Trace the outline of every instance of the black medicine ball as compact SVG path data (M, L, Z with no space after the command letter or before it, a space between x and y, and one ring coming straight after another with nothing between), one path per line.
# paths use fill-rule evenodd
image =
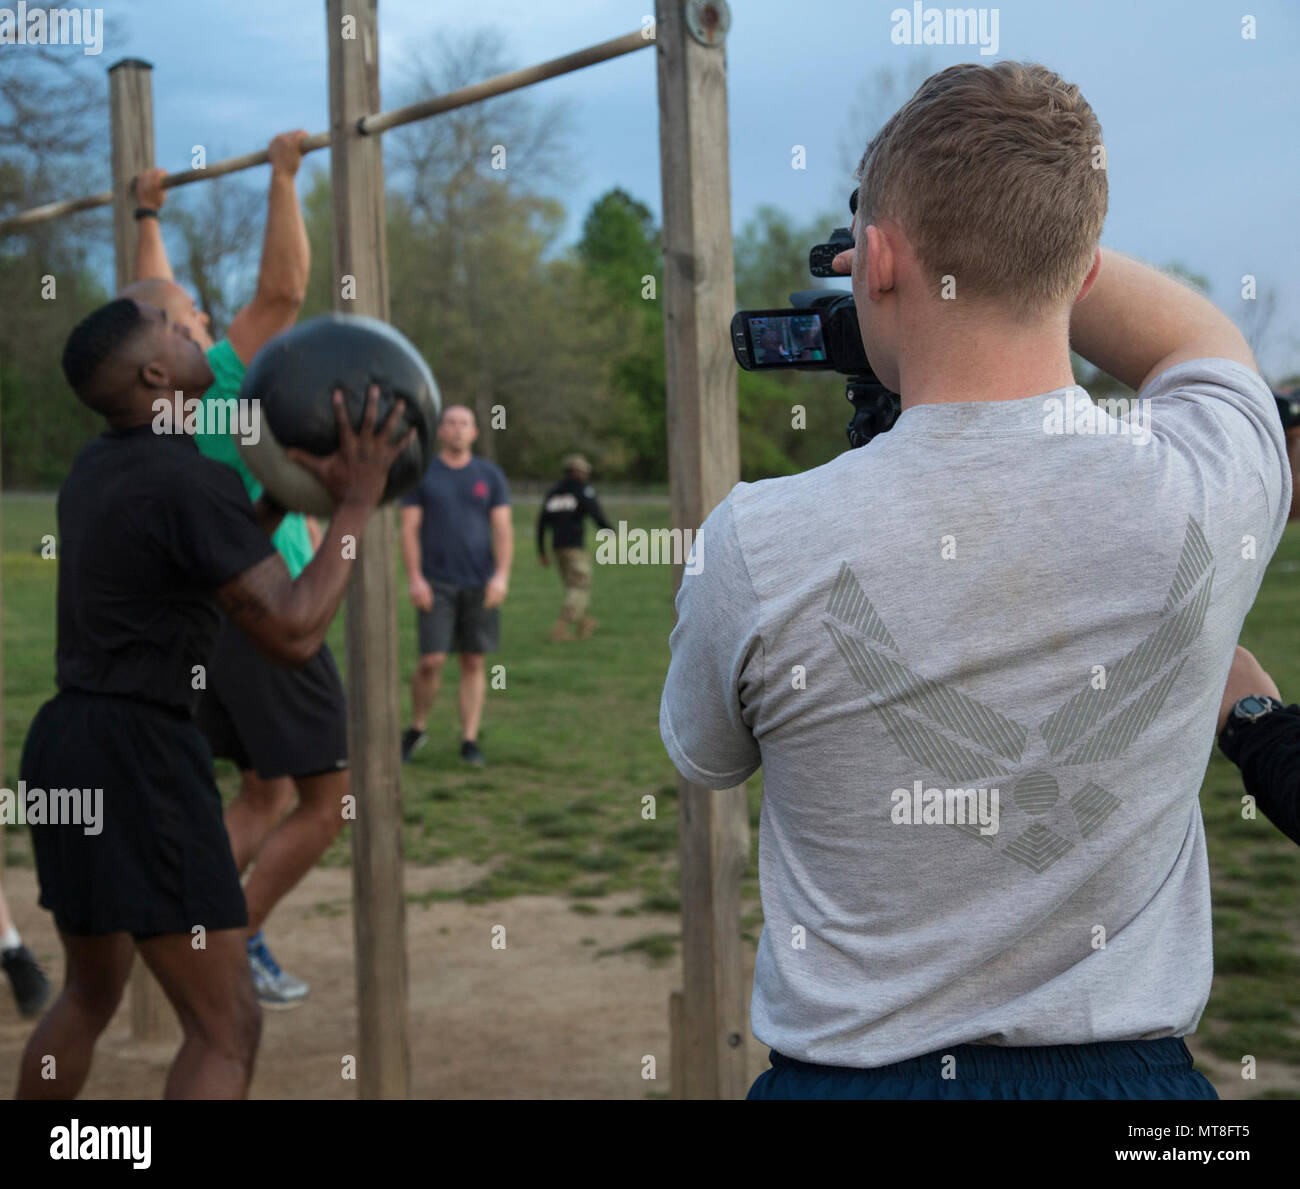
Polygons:
M235 439L243 461L275 500L292 510L323 516L333 513L332 500L314 476L288 458L284 451L292 447L323 456L338 450L338 428L331 396L335 388L343 389L348 420L354 429L360 430L368 386L379 384L378 425L385 421L397 397L406 400L404 425L416 427L417 437L392 463L382 499L386 503L398 498L418 484L436 449L436 430L441 404L437 385L427 365L412 344L394 328L375 318L333 312L304 322L268 342L250 363L240 391L240 399L260 401L259 441Z

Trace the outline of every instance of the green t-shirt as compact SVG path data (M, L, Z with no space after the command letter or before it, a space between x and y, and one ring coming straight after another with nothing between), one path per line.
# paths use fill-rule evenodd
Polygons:
M270 540L284 558L291 576L296 578L310 561L313 553L304 516L290 511L284 517ZM233 399L237 397L246 371L245 366L227 340L221 340L206 353L214 375L214 383L204 395L204 402L215 399ZM194 438L199 450L203 455L232 467L240 475L251 501L255 501L262 495L263 487L246 467L238 451L234 438L227 434L195 433Z

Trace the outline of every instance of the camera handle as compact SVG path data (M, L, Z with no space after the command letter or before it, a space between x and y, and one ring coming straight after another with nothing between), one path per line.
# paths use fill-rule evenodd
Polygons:
M855 412L845 428L850 448L857 448L866 445L872 438L890 429L900 415L901 405L899 396L886 388L873 376L850 376L846 383L846 397L853 406Z

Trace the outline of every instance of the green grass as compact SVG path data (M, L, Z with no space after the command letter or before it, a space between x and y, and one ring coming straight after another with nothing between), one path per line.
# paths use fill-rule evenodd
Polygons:
M449 662L444 687L430 724L430 741L404 770L404 845L407 862L428 864L455 857L493 866L462 892L432 891L412 899L425 903L450 898L479 902L527 892L569 895L586 906L610 893L631 892L651 911L676 902L676 777L658 738L658 701L668 661L667 637L672 617L671 573L664 566L596 566L592 610L601 626L590 640L565 645L548 643L546 634L560 607L562 589L555 569L538 566L533 545L534 505L516 506L517 555L510 596L502 617L502 651L489 658L489 677L498 664L504 688L488 689L482 739L489 767L470 769L459 762L455 662ZM4 497L5 777L12 788L26 725L53 689L55 563L31 552L55 526L52 498ZM399 573L399 633L404 717L409 714L409 676L415 661L414 615ZM609 517L652 528L666 522L666 501L638 502L606 500ZM8 862L25 865L31 852L22 830L8 831ZM341 615L331 629L330 644L347 675ZM230 764L218 763L218 781L226 798L232 795L238 778ZM325 863L345 866L351 857L345 835L326 855ZM656 797L657 817L643 820L642 797Z
M678 913L676 776L658 740L657 713L672 620L670 572L659 566L596 567L593 606L601 628L591 640L566 646L547 643L546 634L561 601L557 573L537 566L532 545L533 506L516 507L517 556L511 593L503 615L502 649L488 663L504 665L505 689L488 689L482 742L490 767L466 770L457 758L456 666L450 664L427 746L404 771L405 851L408 863L429 864L455 857L486 865L483 874L464 889L413 895L415 904L454 899L477 903L524 893L559 893L584 915ZM1215 749L1202 790L1214 894L1216 975L1200 1037L1210 1051L1234 1063L1244 1054L1300 1067L1300 953L1295 940L1300 862L1295 847L1263 819L1242 820L1240 775ZM13 788L23 734L35 711L53 690L55 565L36 555L42 535L55 531L52 498L4 497L4 773ZM1300 699L1300 642L1295 591L1300 564L1300 526L1289 528L1241 635L1292 699ZM634 526L659 527L668 521L665 501L608 500L607 513ZM661 962L679 943L663 916L647 915L647 935L623 948ZM404 596L398 604L404 715L409 711L408 677L415 658L413 612ZM760 928L755 847L744 881L743 931L752 941ZM24 830L6 831L7 861L21 866L31 861ZM748 788L752 824L757 825L762 790L756 778ZM350 853L343 838L326 855L326 863L345 865ZM218 780L227 798L234 791L235 773L223 763ZM341 618L330 635L339 663L345 665ZM655 797L655 820L642 818L642 797ZM607 897L632 892L633 906L612 907Z

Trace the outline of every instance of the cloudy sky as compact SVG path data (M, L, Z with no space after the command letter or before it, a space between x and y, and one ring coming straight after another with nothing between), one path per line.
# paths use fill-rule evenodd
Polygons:
M728 56L733 222L738 232L760 204L773 203L801 219L842 205L852 184L849 170L870 129L866 95L885 70L903 78L919 68L1009 58L1042 61L1080 85L1101 119L1107 145L1111 204L1103 243L1159 263L1181 262L1209 279L1214 299L1234 317L1242 318L1241 277L1249 273L1279 292L1279 309L1261 361L1273 380L1300 368L1300 150L1300 5L1293 0L1012 0L997 7L997 52L982 56L979 46L899 45L892 39L898 0L733 0ZM111 0L104 6L123 34L103 49L104 66L126 55L153 62L159 164L181 169L198 142L214 157L260 147L275 131L299 125L316 132L327 125L325 9L320 0ZM645 51L540 85L536 96L564 98L569 106L574 173L563 187L574 233L589 201L618 184L659 211L655 58ZM492 26L503 34L513 65L527 65L640 28L647 0L494 0L488 4L425 0L380 0L381 72L394 94L405 62L449 32ZM794 145L805 146L806 169L791 168ZM1245 15L1255 18L1255 38L1241 36Z

